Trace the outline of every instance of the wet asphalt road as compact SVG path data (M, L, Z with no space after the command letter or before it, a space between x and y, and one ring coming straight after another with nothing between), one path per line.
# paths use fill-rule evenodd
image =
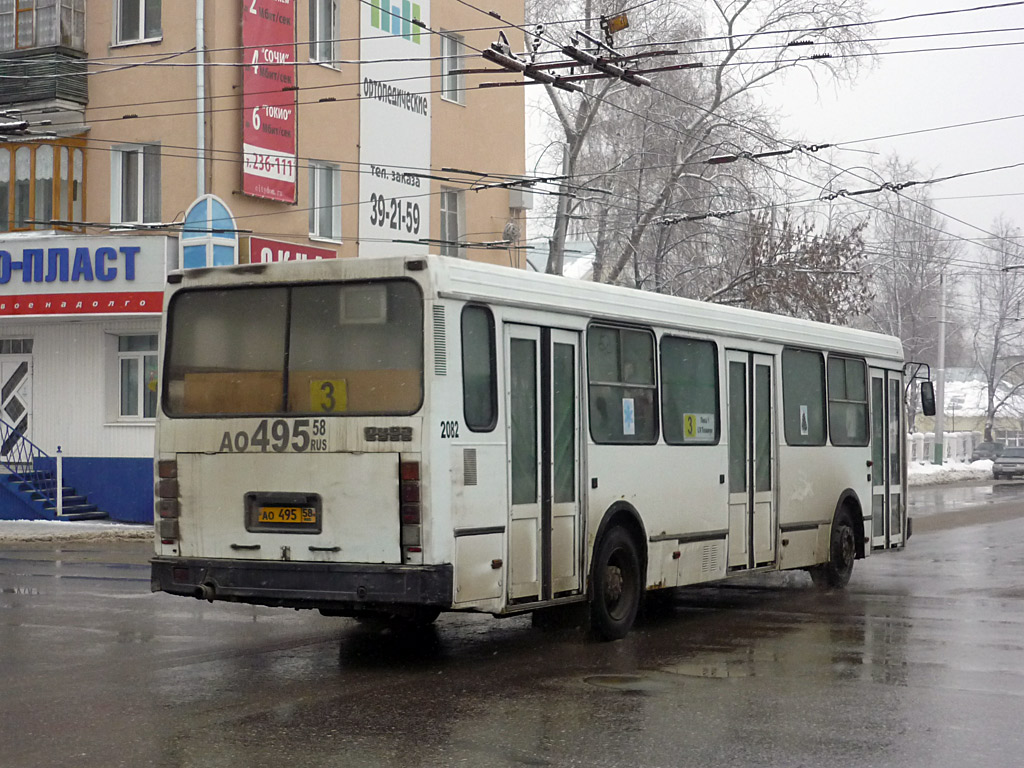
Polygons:
M272 767L333 766L888 766L1012 768L1024 763L1024 486L1015 490L973 490L974 502L959 502L960 489L913 491L915 534L907 552L860 560L846 592L819 593L803 574L776 574L729 585L682 590L623 641L599 644L577 629L537 630L527 620L449 615L426 633L398 636L318 614L207 603L149 593L145 543L0 544L0 767L49 766Z

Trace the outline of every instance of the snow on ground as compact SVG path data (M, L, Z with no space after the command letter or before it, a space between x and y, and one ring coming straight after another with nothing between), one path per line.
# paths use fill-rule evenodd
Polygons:
M912 463L908 468L908 486L918 486L944 484L965 481L991 479L993 461L989 460L981 460L969 463L949 462L942 465Z
M0 542L11 541L72 541L152 539L153 529L151 525L136 525L106 522L32 520L16 521L0 520Z
M17 541L138 540L152 539L153 529L148 525L135 525L106 522L24 521L0 521L0 542ZM992 460L984 460L971 463L947 463L940 467L936 465L912 463L908 470L908 485L913 486L935 485L965 481L991 479Z

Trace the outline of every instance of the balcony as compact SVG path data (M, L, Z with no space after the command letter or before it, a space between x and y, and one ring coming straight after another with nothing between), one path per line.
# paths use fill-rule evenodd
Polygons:
M0 94L0 107L25 106L40 102L71 102L83 105L88 104L87 64L84 53L61 47L51 47L5 52L0 60L0 80L3 84Z

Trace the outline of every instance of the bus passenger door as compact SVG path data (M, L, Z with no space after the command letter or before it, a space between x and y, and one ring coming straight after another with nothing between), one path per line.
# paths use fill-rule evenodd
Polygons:
M871 476L872 480L871 535L872 548L900 547L904 541L904 513L902 501L903 444L902 439L902 388L900 377L896 372L871 368Z
M580 456L580 372L579 337L578 333L530 326L506 325L505 338L508 428L510 503L509 535L509 599L514 602L544 600L581 591L581 506L579 498Z
M773 563L776 557L776 507L774 497L774 459L775 423L773 387L773 357L734 350L727 350L727 383L729 523L729 568L734 569L752 568Z

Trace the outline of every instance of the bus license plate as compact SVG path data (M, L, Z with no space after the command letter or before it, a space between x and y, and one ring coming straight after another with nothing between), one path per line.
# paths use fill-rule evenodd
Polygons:
M303 524L308 525L317 523L316 509L309 507L287 506L261 506L259 510L258 522L262 524Z

